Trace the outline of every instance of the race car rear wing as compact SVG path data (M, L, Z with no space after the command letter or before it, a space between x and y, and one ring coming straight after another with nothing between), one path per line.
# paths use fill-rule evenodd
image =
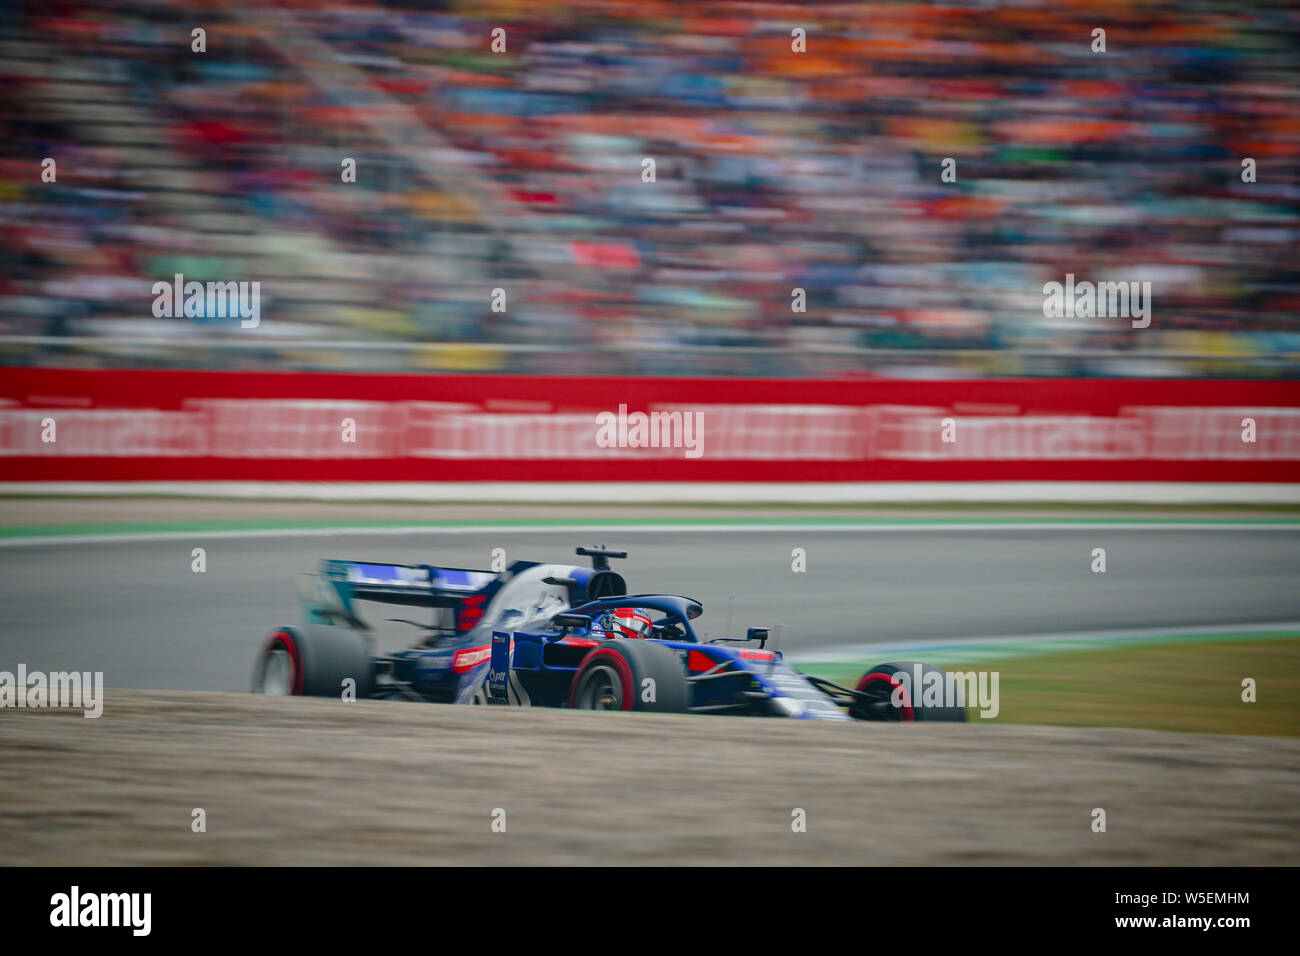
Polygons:
M483 570L444 568L426 565L379 564L330 559L322 562L320 573L329 580L346 583L353 598L414 606L454 606L466 596L480 591L498 578L496 573Z
M498 582L499 576L492 571L436 567L429 565L409 565L329 559L322 561L317 574L308 575L309 583L301 594L305 615L311 620L367 627L356 612L354 601L365 600L401 606L456 609L456 630L468 629L481 614L486 598L484 592Z
M452 625L418 625L433 630L468 631L480 622L489 604L507 581L518 580L527 570L542 567L532 561L514 561L502 574L486 570L328 559L321 562L317 573L309 575L300 595L306 621L370 629L357 613L354 602L361 600L413 607L453 609ZM592 568L546 565L550 573L540 583L567 588L570 605L627 593L626 581L609 567L609 558L625 558L627 553L602 547L578 549L578 554L592 558Z

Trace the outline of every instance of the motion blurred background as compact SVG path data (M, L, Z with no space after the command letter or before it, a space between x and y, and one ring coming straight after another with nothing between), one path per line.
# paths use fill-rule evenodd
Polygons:
M224 3L194 0L88 3L40 0L10 6L0 27L0 365L144 366L785 376L1293 376L1300 344L1297 198L1300 194L1300 9L1288 2L961 2L945 3L551 2ZM1152 281L1153 324L1044 318L1042 285L1065 277ZM235 319L154 319L151 286L180 272L189 280L260 280L263 322L247 331ZM41 158L57 159L57 185L41 182ZM791 53L791 30L806 29L807 53ZM957 160L957 182L940 182L943 158ZM806 289L807 312L791 311L791 289ZM341 181L342 158L356 159L357 182ZM506 289L507 311L491 311L491 289ZM642 158L656 159L656 183L642 182ZM490 52L495 27L506 29L506 53ZM1257 161L1257 182L1242 182L1244 157ZM193 28L206 30L206 52L191 51ZM1095 28L1106 29L1106 53L1091 50Z
M26 707L0 720L0 822L0 861L9 864L771 863L1295 865L1300 841L1300 166L1300 5L1294 0L985 0L781 3L644 0L112 0L0 0L0 674L101 674L106 721ZM768 625L787 660L848 687L885 660L1000 675L999 725L965 733L841 734L735 721L599 727L578 714L451 713L186 692L244 692L270 632L295 618L299 575L328 557L471 569L524 560L572 562L577 544L626 549L633 590L691 594L705 605L707 639ZM1150 327L1122 318L1045 318L1043 287L1076 280L1151 283ZM154 287L186 282L260 282L258 326L215 314L157 318ZM429 634L368 607L381 653ZM761 838L790 826L789 807L806 807L817 823L797 840ZM520 808L509 844L485 824L491 807ZM1111 841L1090 830L1088 809L1101 805L1121 820ZM213 832L189 829L200 799Z

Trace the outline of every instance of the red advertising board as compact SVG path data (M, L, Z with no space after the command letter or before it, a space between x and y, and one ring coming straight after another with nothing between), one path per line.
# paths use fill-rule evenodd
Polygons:
M1046 481L1292 482L1300 480L1300 385L1278 381L1067 379L979 380L843 380L371 375L366 374L0 368L0 481L679 481L683 482Z

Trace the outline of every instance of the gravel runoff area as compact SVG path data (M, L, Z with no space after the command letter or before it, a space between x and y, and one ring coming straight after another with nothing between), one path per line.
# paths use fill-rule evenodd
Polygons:
M245 694L108 691L102 717L90 720L73 710L11 710L0 716L0 859L12 864L1059 864L1300 864L1300 741L1102 729L968 725L834 724L741 718L587 713L262 697ZM1093 810L1106 810L1106 833L1092 831ZM206 812L206 832L192 832L193 809ZM806 833L792 830L795 809L806 814ZM504 810L505 833L492 830L496 810Z

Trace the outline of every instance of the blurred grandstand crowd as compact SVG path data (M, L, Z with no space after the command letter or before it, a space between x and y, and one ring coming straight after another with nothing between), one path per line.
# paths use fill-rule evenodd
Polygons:
M1300 7L1291 2L1121 2L785 3L541 0L395 3L39 2L20 4L1 25L0 364L48 362L785 375L877 374L1287 375L1300 348ZM152 285L179 272L188 280L260 280L263 322L253 331L227 319L154 319ZM1069 273L1081 280L1151 280L1153 324L1044 317L1042 286ZM57 183L41 182L42 158L57 160ZM943 158L956 159L957 182L940 181ZM493 27L505 28L506 53L491 52ZM807 30L807 53L791 51L794 28ZM791 311L793 288L806 289L807 312ZM1257 182L1242 182L1242 158L1256 160ZM356 159L357 182L340 177L344 157ZM191 51L193 28L206 30L206 52ZM656 160L656 182L642 182L643 158ZM506 311L491 311L492 289L505 289ZM1095 28L1106 29L1106 53L1092 52Z

